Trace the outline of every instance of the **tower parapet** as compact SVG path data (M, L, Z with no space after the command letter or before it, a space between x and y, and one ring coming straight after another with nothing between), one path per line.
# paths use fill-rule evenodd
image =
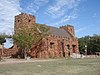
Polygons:
M36 24L36 17L29 14L23 13L20 14L16 16L15 17L14 32L15 34L18 30L19 29L23 26L28 26L29 27L33 25L35 22Z
M66 25L68 26L64 25L66 26L62 26L59 28L63 29L68 32L73 36L75 36L74 27L71 25Z

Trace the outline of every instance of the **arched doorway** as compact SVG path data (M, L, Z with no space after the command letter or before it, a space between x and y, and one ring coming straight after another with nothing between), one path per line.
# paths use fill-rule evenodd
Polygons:
M68 43L67 47L68 51L68 55L70 58L70 45Z
M64 43L62 41L61 45L62 43L62 52L64 58L65 56L64 47Z
M76 53L76 45L72 45L73 54L74 53Z

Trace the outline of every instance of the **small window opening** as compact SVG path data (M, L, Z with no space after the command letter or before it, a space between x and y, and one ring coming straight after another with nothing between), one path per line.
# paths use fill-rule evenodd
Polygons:
M20 21L19 19L18 22Z
M31 21L30 19L29 22Z
M70 45L67 45L68 50L70 50Z
M53 48L54 47L54 43L52 41L50 44L50 48Z

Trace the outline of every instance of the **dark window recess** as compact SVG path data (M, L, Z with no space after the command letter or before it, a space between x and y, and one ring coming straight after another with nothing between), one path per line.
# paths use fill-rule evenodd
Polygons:
M72 33L73 30L74 29L70 29Z
M19 19L18 22L20 21Z
M54 47L54 43L52 41L50 44L50 48L53 48Z
M31 21L30 19L29 22Z
M70 45L67 45L68 50L70 50Z

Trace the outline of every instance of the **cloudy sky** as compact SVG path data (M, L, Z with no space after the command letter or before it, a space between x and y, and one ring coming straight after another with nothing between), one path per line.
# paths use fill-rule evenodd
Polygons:
M14 16L20 14L22 12L28 13L36 16L37 20L37 23L47 24L48 25L56 27L60 27L60 26L69 24L74 26L75 28L75 32L77 37L81 37L83 36L96 34L100 34L100 7L99 9L100 5L100 0L0 0L0 33L12 34L13 33L14 25Z

